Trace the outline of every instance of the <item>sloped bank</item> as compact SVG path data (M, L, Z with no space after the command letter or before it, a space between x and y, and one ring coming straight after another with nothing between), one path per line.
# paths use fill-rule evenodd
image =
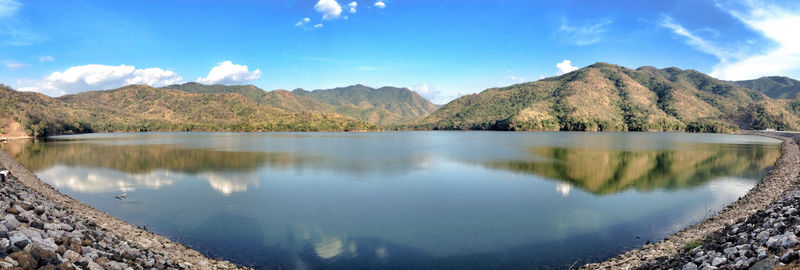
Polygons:
M0 268L35 269L109 269L239 269L239 267L229 262L207 258L198 252L160 236L134 226L62 194L40 180L31 172L17 162L4 151L0 151L0 168L10 170L12 175L5 183L0 184Z
M689 227L656 243L646 245L638 249L632 250L600 263L585 264L582 269L739 269L754 265L768 265L767 259L774 258L781 249L768 249L759 256L760 249L772 235L777 236L783 233L779 230L772 231L763 242L753 242L748 248L752 253L743 250L743 255L755 254L754 259L737 265L736 255L729 259L723 251L727 248L739 246L744 250L743 242L736 237L730 237L729 231L735 235L752 233L756 227L770 221L764 221L764 215L768 216L775 214L774 208L778 207L778 213L785 213L793 202L800 204L800 200L794 200L795 195L800 196L797 192L798 188L798 175L800 171L800 151L797 144L800 139L800 133L784 133L772 132L759 134L782 140L782 154L768 174L744 196L727 206L717 214L695 225ZM689 253L696 255L704 246L713 253L704 252L699 255L705 257L695 262L695 257L688 258ZM764 269L770 269L778 263L777 262ZM795 210L800 209L800 205L794 205ZM748 233L742 228L751 228ZM751 238L759 238L757 233ZM740 228L733 231L733 226ZM721 248L720 252L712 251ZM715 258L717 263L713 266ZM798 228L788 228L793 230Z

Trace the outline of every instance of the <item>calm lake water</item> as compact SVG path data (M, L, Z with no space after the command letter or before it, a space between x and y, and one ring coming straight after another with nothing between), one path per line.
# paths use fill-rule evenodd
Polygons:
M389 132L381 133L137 133L64 136L46 141L4 144L4 149L58 190L103 211L187 245L209 255L260 268L319 269L499 269L562 268L611 257L622 251L642 246L646 240L657 240L699 221L748 192L770 168L780 154L779 141L757 136L701 134L637 133L417 132ZM127 190L127 201L113 198Z

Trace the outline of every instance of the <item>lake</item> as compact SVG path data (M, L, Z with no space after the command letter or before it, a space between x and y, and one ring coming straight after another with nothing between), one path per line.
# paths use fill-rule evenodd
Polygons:
M761 136L667 133L467 132L300 133L121 133L61 136L42 141L4 143L3 148L54 188L82 202L191 247L208 255L259 268L324 269L501 269L560 268L601 260L665 237L714 213L745 194L766 174L780 154L780 141ZM128 199L114 198L125 190Z

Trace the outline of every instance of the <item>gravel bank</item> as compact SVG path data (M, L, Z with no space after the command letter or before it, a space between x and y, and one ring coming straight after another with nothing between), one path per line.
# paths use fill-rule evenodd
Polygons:
M236 265L229 262L207 258L198 252L173 242L166 238L141 229L77 201L57 191L37 178L34 174L19 164L4 151L0 151L0 169L9 169L12 175L8 181L0 184L0 268L31 269L225 269L239 269Z
M646 245L641 248L627 252L603 262L584 265L581 269L746 269L751 266L757 267L764 266L769 267L756 269L773 269L773 266L781 266L780 260L784 255L789 263L788 258L797 258L797 252L787 253L791 248L798 248L795 233L800 234L798 211L800 207L800 193L797 182L800 171L800 151L797 144L800 134L788 133L759 133L782 139L782 154L769 174L743 197L729 205L716 215L653 244Z

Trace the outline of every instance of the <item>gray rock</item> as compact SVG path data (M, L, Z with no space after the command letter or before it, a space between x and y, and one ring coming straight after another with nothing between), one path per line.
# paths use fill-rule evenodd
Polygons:
M694 262L697 264L701 264L707 260L707 256L703 255L701 256L695 257Z
M58 230L59 228L60 227L56 224L52 223L45 223L44 225L44 229L48 231L54 230Z
M102 266L106 269L113 270L126 270L129 268L126 264L118 262L112 261L108 261Z
M703 263L700 267L700 270L713 270L718 269L718 268L711 265L707 263Z
M739 249L738 252L738 256L743 258L746 257L747 257L747 255L750 250L748 249Z
M8 230L15 230L18 226L19 228L19 221L13 216L15 215L7 215L3 218L2 223Z
M753 270L769 270L773 269L776 264L778 263L777 259L773 258L767 258L762 260L761 260L752 265L753 266L748 269Z
M74 228L68 224L62 223L60 224L59 225L60 229L64 231L70 232L74 230Z
M767 256L767 249L763 247L762 247L758 249L757 254L757 259L760 260L765 259Z
M682 270L696 270L698 269L697 265L691 262L687 263L682 267Z
M16 245L16 243L24 241L30 242L30 239L22 233L17 231L13 231L9 233L9 240L11 245Z
M18 231L22 233L26 236L31 239L38 238L43 238L41 234L38 230L28 227L20 227L19 229L18 227Z
M80 254L71 250L66 250L64 253L64 259L65 259L71 263L73 263L78 262L81 258Z
M57 252L58 246L54 241L52 238L48 238L44 239L40 238L32 238L32 242L37 246L45 250L53 252Z
M105 270L105 269L93 261L88 261L87 269L88 268L90 270Z
M29 220L30 221L37 219L37 217L33 211L25 211L20 214L20 216L25 218Z
M761 232L757 234L756 239L759 241L763 242L767 241L767 240L770 236L769 232L765 231L761 231Z
M795 235L791 234L787 234L789 235L784 235L784 236L781 240L781 246L785 248L791 248L797 245L800 243Z
M717 257L712 260L711 265L715 267L719 267L719 266L728 262L728 259L724 257Z
M735 247L730 247L732 248L727 248L723 250L723 252L728 259L732 259L737 255L738 251Z
M767 240L765 245L769 248L771 249L775 249L779 247L784 237L783 235L776 235L778 236L773 236L771 237Z
M735 269L747 269L749 266L749 264L747 260L740 260L736 262L734 266Z
M789 250L790 251L786 251L780 258L779 261L782 263L789 263L793 261L797 258L797 253L793 251Z

